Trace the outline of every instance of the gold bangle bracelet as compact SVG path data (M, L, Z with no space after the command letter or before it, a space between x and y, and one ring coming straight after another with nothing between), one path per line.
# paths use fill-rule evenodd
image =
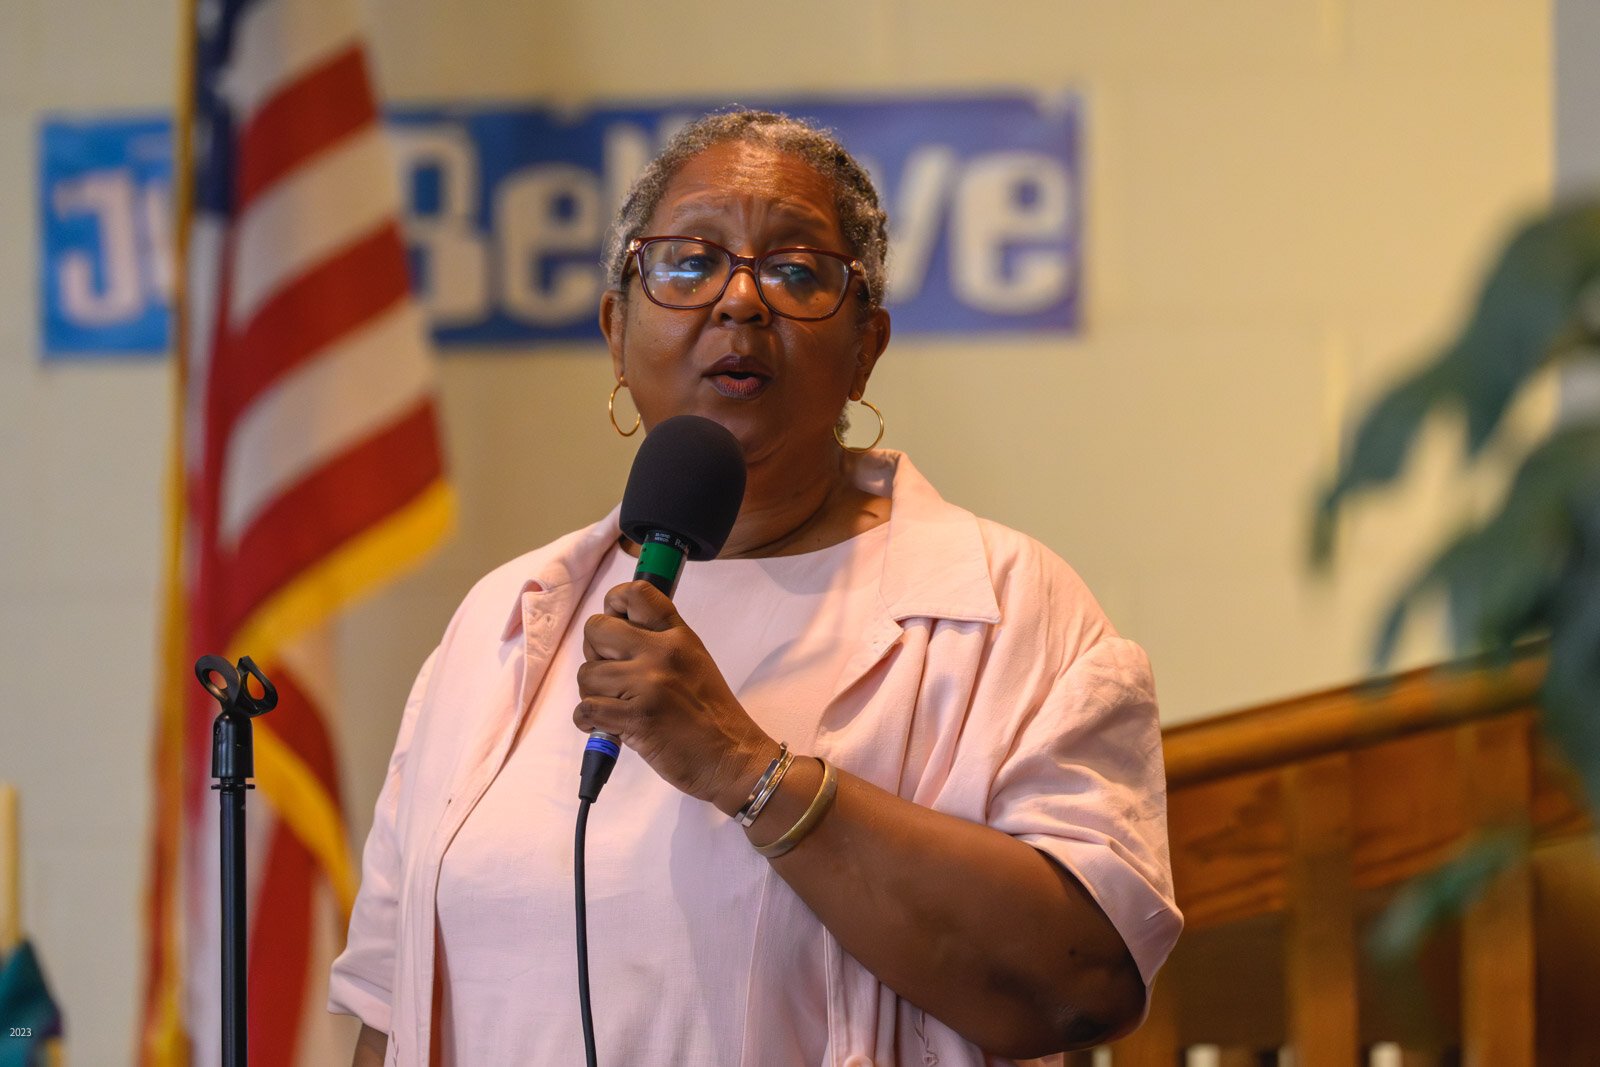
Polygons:
M816 828L833 804L837 790L837 770L820 757L816 757L823 769L823 779L818 791L808 808L795 824L783 835L769 844L754 847L758 854L767 859L773 859L788 853Z

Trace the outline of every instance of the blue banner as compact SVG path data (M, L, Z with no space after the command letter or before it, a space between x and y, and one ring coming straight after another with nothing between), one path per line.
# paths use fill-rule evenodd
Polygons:
M709 107L680 105L567 111L531 107L399 109L389 114L408 200L407 232L417 287L440 345L512 347L600 338L595 319L604 277L599 263L606 227L631 181L675 129ZM755 102L830 126L873 173L891 220L889 304L897 335L1077 331L1081 274L1081 112L1076 97L993 96ZM162 232L169 167L145 156L167 124L113 122L46 123L41 138L44 319L47 355L160 350L165 342L166 256L153 240Z
M163 118L45 122L40 134L40 233L42 245L39 259L42 329L46 356L158 353L167 350L172 276L172 235L170 225L170 188L173 152L169 122Z

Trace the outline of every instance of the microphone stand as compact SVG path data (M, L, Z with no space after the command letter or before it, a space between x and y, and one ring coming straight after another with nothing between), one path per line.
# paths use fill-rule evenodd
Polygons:
M212 771L220 807L221 909L222 1067L246 1067L248 1053L245 793L253 787L253 744L251 718L272 710L277 704L277 691L247 655L235 667L220 657L207 655L196 662L195 672L202 685L222 707L213 724ZM264 693L259 699L251 694L248 681L254 677Z

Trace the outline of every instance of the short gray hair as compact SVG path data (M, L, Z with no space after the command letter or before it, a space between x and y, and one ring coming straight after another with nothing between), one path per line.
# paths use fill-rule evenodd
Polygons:
M823 176L833 188L835 205L850 252L864 264L869 310L882 307L888 245L887 220L876 189L866 171L831 132L785 114L759 110L742 109L710 114L680 129L633 184L614 221L607 241L604 263L608 287L623 291L628 246L652 217L670 181L688 160L714 145L731 142L761 146L797 156Z

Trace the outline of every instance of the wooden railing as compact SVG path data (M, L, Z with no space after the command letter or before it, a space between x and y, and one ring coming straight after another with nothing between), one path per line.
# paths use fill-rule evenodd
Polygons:
M1538 738L1532 704L1543 663L1533 657L1496 672L1424 670L1374 684L1334 690L1171 728L1165 737L1174 878L1187 929L1154 991L1146 1026L1111 1048L1112 1064L1173 1066L1191 1045L1216 1046L1213 1062L1258 1064L1279 1048L1292 1048L1297 1067L1364 1064L1374 1044L1385 1043L1397 1063L1522 1067L1536 1063L1600 1063L1600 1013L1587 1006L1600 982L1600 870L1585 817L1566 776ZM1450 859L1487 828L1520 827L1531 834L1533 859L1505 871L1409 965L1379 967L1362 947L1366 928L1401 883Z

